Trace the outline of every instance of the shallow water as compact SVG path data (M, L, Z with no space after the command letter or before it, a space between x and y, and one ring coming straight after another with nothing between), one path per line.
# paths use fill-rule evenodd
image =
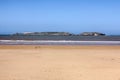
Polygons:
M49 40L30 40L32 41L28 40L0 40L0 45L120 45L120 41L69 41L61 40L57 41L53 40L55 41L51 40L53 41Z
M37 35L39 36L35 35L34 36L32 35L23 36L21 35L17 36L7 35L0 35L0 40L56 40L54 41L61 40L65 40L70 41L68 40L73 41L120 41L120 36L41 36Z

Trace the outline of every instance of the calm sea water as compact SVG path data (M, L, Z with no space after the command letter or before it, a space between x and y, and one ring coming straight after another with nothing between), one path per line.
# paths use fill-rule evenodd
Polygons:
M63 40L55 41L50 41L36 40L32 41L24 40L0 40L0 44L3 45L120 45L120 41L61 41Z
M0 44L3 45L3 44L10 45L18 45L16 44L23 45L120 45L120 36L96 36L98 37L92 36L15 36L5 35L1 35L0 38Z
M68 40L73 41L120 41L120 36L96 36L98 37L92 36L15 36L5 35L1 35L0 38L0 40L66 40L70 41Z

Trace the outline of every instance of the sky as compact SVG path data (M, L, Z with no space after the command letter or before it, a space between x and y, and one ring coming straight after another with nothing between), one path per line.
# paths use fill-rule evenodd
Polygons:
M120 0L0 0L0 34L10 34L18 32L61 32L68 32L78 34L84 32L101 32L110 35L120 35Z

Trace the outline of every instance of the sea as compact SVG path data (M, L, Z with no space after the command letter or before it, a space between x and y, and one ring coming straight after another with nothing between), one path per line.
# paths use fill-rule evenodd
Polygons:
M32 36L31 35L25 36L20 36L4 35L0 35L0 45L120 45L120 36L34 36L36 35Z

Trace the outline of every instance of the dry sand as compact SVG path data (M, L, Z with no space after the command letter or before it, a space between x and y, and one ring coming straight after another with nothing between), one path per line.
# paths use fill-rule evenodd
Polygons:
M120 46L38 46L34 45L30 46L20 45L22 46L16 45L10 46L1 45L0 48L0 80L120 80Z

